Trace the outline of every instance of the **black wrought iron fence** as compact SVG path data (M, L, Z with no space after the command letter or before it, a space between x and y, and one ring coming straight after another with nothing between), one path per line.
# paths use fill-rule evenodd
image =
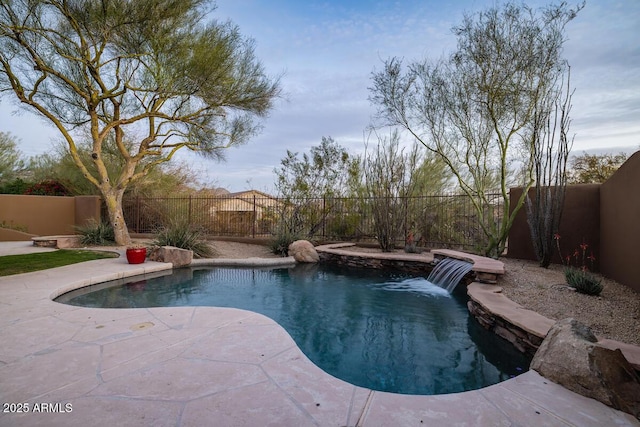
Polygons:
M199 228L210 236L269 237L283 231L283 227L295 234L309 239L375 242L378 238L372 209L382 203L389 207L387 215L397 215L401 212L400 227L393 237L397 245L402 246L410 235L418 245L425 247L456 248L468 250L476 250L484 246L486 238L481 225L499 224L502 217L502 198L500 194L490 195L489 202L483 208L483 214L479 215L467 195L442 194L384 200L369 198L333 198L291 199L255 196L249 197L161 197L149 198L139 197L125 199L123 204L125 219L130 231L136 233L153 233L175 221L185 221Z

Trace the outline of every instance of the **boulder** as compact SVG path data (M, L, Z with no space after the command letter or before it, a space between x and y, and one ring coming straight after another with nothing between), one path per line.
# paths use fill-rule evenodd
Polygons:
M640 420L640 380L634 369L625 358L619 349L613 350L596 345L597 339L589 328L573 319L565 319L555 323L548 333L534 357L530 367L544 377L570 390L587 397L595 399L611 407L631 414Z
M152 261L171 263L173 264L173 268L177 268L189 265L193 259L193 251L170 246L161 246L152 250L148 258Z
M293 257L297 262L306 263L315 263L319 262L319 256L313 244L306 240L297 240L290 244L288 248L288 255Z

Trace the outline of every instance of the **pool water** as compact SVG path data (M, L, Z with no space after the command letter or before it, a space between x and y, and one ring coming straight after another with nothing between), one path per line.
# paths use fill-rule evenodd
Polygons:
M297 265L296 267L265 270L228 268L180 269L170 275L114 285L105 284L81 289L60 296L56 301L79 306L120 308L172 306L208 306L240 308L264 314L284 327L307 357L326 372L353 384L370 389L398 393L428 395L458 392L480 388L500 382L528 370L530 359L520 353L509 343L482 328L468 312L464 287L460 285L453 294L421 278L367 270L313 265Z

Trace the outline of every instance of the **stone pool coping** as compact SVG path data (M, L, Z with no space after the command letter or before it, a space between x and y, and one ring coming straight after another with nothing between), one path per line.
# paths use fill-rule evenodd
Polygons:
M16 414L0 413L0 426L164 425L177 426L207 425L214 419L217 425L376 426L401 425L534 425L563 426L640 425L633 417L567 390L530 371L516 378L479 390L439 396L409 396L373 391L352 385L326 374L307 359L283 328L265 316L241 310L210 307L189 307L134 309L97 309L68 306L51 301L51 297L62 290L116 278L166 270L171 265L152 262L132 266L121 258L92 261L49 270L0 278L0 401L4 403L29 402L31 413ZM57 413L33 413L36 403L55 409Z
M327 260L345 265L375 268L384 268L394 265L403 269L418 273L430 271L436 258L448 257L467 261L473 264L472 270L475 274L476 280L494 284L498 276L504 274L504 264L498 260L457 251L445 249L439 249L417 253L404 253L394 252L390 253L378 252L364 252L349 250L357 244L346 242L317 246L316 249L322 260Z

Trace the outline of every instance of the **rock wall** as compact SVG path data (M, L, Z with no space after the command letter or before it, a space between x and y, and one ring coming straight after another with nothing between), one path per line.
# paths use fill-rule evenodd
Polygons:
M329 262L344 266L371 269L390 269L399 270L413 274L428 275L431 271L433 267L430 263L419 261L404 260L364 257L356 256L352 254L346 255L324 252L319 252L320 262Z
M485 309L483 306L471 299L467 303L468 310L484 328L492 331L496 334L513 344L520 352L533 356L543 341L543 338L525 330Z

